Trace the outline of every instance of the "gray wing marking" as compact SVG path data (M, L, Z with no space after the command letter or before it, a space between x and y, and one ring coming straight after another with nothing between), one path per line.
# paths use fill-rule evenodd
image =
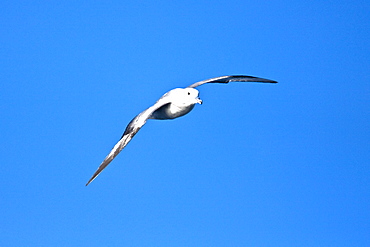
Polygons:
M225 76L217 77L201 81L195 83L187 87L190 88L194 88L207 83L221 83L238 82L253 82L272 83L277 83L277 81L275 81L267 79L251 76L239 75L233 75L229 76Z

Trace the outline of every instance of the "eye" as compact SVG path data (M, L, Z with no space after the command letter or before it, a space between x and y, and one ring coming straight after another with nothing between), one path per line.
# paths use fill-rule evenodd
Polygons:
M190 92L188 92L188 95L190 95Z

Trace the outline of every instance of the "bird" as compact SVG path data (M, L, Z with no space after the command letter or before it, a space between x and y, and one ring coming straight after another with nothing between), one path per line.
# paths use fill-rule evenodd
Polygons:
M207 83L218 83L243 82L277 83L277 81L251 76L242 75L230 75L226 76L222 76L196 82L185 88L176 88L169 91L162 96L156 103L140 113L130 121L119 141L115 145L86 184L88 186L111 162L126 146L149 119L165 120L178 118L187 114L193 109L196 104L202 104L203 101L199 98L199 91L195 88Z

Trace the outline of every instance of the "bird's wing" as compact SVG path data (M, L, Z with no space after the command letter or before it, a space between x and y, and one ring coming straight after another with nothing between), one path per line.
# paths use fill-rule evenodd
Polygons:
M277 83L277 81L261 78L251 76L239 75L233 75L229 76L223 76L209 79L197 82L187 87L189 88L193 88L197 87L206 83L227 83L235 81L236 82L253 82L272 83Z
M100 165L97 170L90 179L87 183L86 186L90 184L94 180L109 164L123 149L131 140L146 122L152 113L159 108L164 105L170 103L170 97L162 97L152 106L145 110L139 114L133 119L130 122L127 126L121 138L118 142L113 148Z

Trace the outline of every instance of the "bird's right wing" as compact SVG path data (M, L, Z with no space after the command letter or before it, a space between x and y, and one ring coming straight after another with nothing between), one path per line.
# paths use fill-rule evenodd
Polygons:
M166 97L162 97L152 106L145 110L139 114L133 119L130 122L127 126L121 138L118 142L113 148L100 165L96 171L87 183L86 186L90 184L94 180L109 164L123 149L131 140L146 122L153 112L164 105L170 103L170 98Z

